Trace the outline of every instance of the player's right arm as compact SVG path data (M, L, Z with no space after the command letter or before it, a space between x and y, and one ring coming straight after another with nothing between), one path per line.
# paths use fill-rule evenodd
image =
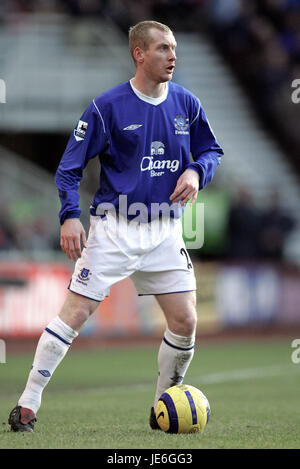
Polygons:
M81 254L81 246L85 247L86 237L84 229L79 219L81 211L79 208L79 196L78 191L83 174L83 171L89 160L103 151L107 144L107 138L105 130L103 118L96 103L93 101L83 114L77 124L70 138L57 170L55 180L61 203L61 209L59 213L61 228L61 237L60 241L63 252L71 259L76 260Z

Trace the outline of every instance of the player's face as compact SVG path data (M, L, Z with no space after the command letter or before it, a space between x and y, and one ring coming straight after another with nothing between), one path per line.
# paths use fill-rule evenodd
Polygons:
M151 37L148 49L142 52L144 60L142 65L144 72L149 79L158 83L166 82L171 80L173 76L173 72L175 67L176 57L175 51L177 44L172 33L165 33L156 29L152 29L148 32Z

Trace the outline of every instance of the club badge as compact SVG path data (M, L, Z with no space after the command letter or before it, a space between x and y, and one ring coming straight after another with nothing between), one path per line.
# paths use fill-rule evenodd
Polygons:
M174 124L176 131L175 129L175 134L180 134L187 135L189 134L188 130L189 126L189 119L184 115L177 115L174 120Z

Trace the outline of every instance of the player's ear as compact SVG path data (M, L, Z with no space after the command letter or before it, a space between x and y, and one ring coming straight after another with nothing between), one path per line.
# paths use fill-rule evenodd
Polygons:
M137 45L133 51L133 56L134 58L136 63L143 63L144 59L144 53L142 49L138 46Z

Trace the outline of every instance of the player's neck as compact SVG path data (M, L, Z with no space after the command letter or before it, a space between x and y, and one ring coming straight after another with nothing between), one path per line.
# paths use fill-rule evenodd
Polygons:
M165 82L161 83L154 82L141 79L140 77L136 75L131 81L132 85L141 93L149 97L156 98L162 96L165 91L166 87L167 86Z

